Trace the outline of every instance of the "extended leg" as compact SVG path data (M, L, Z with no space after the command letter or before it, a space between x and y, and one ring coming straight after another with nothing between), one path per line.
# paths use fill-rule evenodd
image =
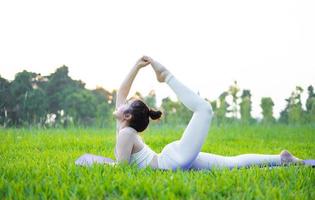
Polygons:
M228 167L226 168L243 167L248 167L254 165L263 166L268 165L268 166L272 165L272 166L285 164L300 163L302 164L302 160L294 156L287 150L282 150L280 154L273 155L261 154L244 154L236 156L223 156L204 152L200 152L197 157L193 162L191 168L194 169L210 169L215 167L217 168L221 168Z
M280 154L276 155L254 154L244 154L236 156L224 156L213 154L202 152L200 152L197 157L193 162L191 166L192 169L202 169L223 168L229 168L231 169L235 167L248 167L254 165L260 165L258 166L267 165L280 165L281 163L281 158Z

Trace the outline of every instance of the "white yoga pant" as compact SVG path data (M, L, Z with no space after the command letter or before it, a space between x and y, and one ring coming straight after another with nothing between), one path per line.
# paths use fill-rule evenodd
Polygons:
M254 154L244 154L236 156L224 156L213 154L202 152L200 152L197 157L193 162L191 166L191 169L196 169L198 170L203 169L224 168L229 168L231 169L235 167L239 168L242 167L249 167L255 165L260 166L281 165L280 156L281 155L276 155Z
M190 89L177 80L175 76L169 73L165 81L175 93L180 101L189 109L193 112L193 115L181 138L165 146L160 154L158 154L158 163L160 169L174 169L178 168L185 169L189 169L193 162L197 157L206 138L210 125L213 114L212 108L210 104Z
M240 167L245 166L265 164L280 164L280 155L247 154L231 157L227 157L208 153L200 152L203 144L207 136L210 126L213 114L212 108L210 104L179 81L177 79L171 72L166 78L166 82L175 93L180 101L189 109L193 112L193 115L181 138L166 145L158 155L158 168L163 169L170 169L174 170L178 168L183 169L210 169L214 167L227 167L232 168L236 166Z

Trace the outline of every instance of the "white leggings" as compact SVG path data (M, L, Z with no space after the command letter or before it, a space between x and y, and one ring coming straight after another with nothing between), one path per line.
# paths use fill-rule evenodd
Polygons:
M167 77L165 81L175 93L177 97L187 108L193 112L193 115L181 138L166 145L158 155L158 168L163 169L170 169L174 170L178 168L183 169L210 169L214 167L227 167L231 168L236 167L240 167L253 165L270 164L276 165L280 163L280 155L243 154L243 155L228 157L207 153L201 152L200 151L208 133L213 115L212 108L210 104L179 81L177 79L171 72Z

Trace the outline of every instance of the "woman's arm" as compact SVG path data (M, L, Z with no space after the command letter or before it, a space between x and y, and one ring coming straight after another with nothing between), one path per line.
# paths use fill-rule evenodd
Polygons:
M128 164L129 164L130 160L130 157L135 140L135 136L136 136L133 132L128 129L121 129L119 135L118 134L117 145L117 163Z
M132 84L140 68L147 66L150 62L145 58L147 57L141 57L136 63L122 83L120 87L117 92L116 99L116 106L115 104L116 110L120 105L124 104L127 98ZM119 120L116 120L116 136L118 136L119 131L120 127L120 123ZM116 138L117 140L117 137Z
M149 63L150 62L143 57L137 61L137 62L128 74L120 86L117 92L116 103L116 108L125 103L126 100L130 90L132 84L140 68L147 66Z

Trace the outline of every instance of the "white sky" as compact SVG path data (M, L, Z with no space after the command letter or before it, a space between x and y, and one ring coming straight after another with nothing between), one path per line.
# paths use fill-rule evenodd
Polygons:
M24 69L46 75L54 72L56 68L64 64L69 67L71 78L84 80L90 90L98 85L110 90L118 87L137 59L143 55L149 55L163 64L185 84L205 98L215 99L237 79L241 89L250 89L252 93L253 109L252 115L259 118L261 110L259 106L261 97L270 96L275 102L274 113L277 118L285 105L285 100L297 84L305 88L303 103L306 97L306 86L315 84L315 1L270 0L258 1L251 0L245 1L172 1L168 0L151 1L147 0L121 1L77 1L56 0L52 1L37 0L19 1L0 1L0 75L10 80L14 79L14 75ZM159 105L161 99L169 95L175 100L175 95L167 85L158 83L151 68L145 68L139 73L132 87L131 94L138 90L145 95L152 89L156 90Z

